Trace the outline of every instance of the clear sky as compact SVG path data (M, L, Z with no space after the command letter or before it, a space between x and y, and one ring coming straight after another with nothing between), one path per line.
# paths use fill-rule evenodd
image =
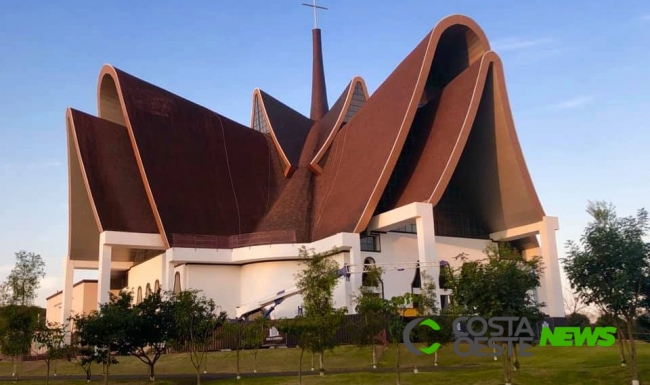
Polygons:
M105 62L247 125L249 125L252 91L257 86L303 113L309 114L312 13L299 3L307 0L131 1L48 1L1 0L0 10L0 280L14 265L14 252L22 249L42 254L47 266L47 278L43 281L38 303L44 305L44 298L61 286L62 259L67 253L67 168L64 113L68 105L96 115L96 84L100 68ZM507 86L518 134L532 178L547 214L560 217L558 245L562 255L566 239L577 239L588 219L584 211L588 200L609 200L626 216L650 204L650 90L650 5L649 1L544 1L321 0L330 10L320 13L329 101L333 103L354 74L364 77L371 93L442 17L457 13L468 15L480 24L504 63Z

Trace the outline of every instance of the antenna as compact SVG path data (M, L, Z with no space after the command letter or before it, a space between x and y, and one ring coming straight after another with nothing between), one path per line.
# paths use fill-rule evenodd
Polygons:
M318 29L318 23L317 10L320 9L324 10L328 10L328 8L320 6L319 7L316 3L316 0L313 0L313 3L311 4L306 3L302 3L303 6L305 6L313 8L314 18L314 29Z

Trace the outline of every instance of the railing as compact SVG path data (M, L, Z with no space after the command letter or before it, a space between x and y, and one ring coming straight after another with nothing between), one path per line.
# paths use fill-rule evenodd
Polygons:
M172 234L172 245L176 247L193 248L202 248L225 249L230 248L229 243L229 236L203 235L181 234Z
M294 230L289 231L277 230L278 231L273 231L250 233L246 234L234 235L229 238L230 246L231 248L235 248L248 246L274 244L291 243L296 243L296 235Z
M230 249L249 246L288 243L295 243L297 238L294 230L289 231L279 230L277 231L271 231L251 233L230 236L208 235L180 234L172 233L172 244L174 247L199 248Z

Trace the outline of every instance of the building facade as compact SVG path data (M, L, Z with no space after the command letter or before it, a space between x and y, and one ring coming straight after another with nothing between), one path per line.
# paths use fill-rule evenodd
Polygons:
M546 216L529 175L517 137L508 100L502 64L479 25L467 17L455 14L440 21L370 96L361 77L353 78L330 109L327 99L320 29L313 29L314 62L311 116L304 116L258 88L253 93L251 124L243 125L108 65L101 69L98 85L98 113L96 117L73 109L67 111L70 200L69 252L64 261L65 270L61 317L73 311L72 280L75 268L98 270L97 303L107 302L111 290L132 289L137 302L154 290L200 289L234 318L273 308L272 317L293 317L300 311L301 299L293 278L301 267L298 258L301 247L329 253L342 269L335 295L336 304L354 312L352 296L362 284L364 265L375 264L384 267L382 294L386 298L412 291L416 272L425 272L437 283L441 265L460 263L454 258L462 253L473 259L482 258L485 247L494 242L508 242L526 256L540 255L546 267L536 297L547 305L543 309L550 317L564 317L555 232L559 229L558 218ZM445 303L448 292L439 288L440 302Z

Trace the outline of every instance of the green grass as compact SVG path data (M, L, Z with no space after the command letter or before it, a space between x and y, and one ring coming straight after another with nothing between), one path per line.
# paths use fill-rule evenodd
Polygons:
M620 367L618 360L618 346L607 347L532 347L533 357L521 357L521 369L513 375L517 385L531 384L547 385L556 384L630 384L630 367ZM451 347L443 348L439 354L439 367L432 368L433 356L414 356L402 347L402 384L474 384L481 385L502 384L502 361L495 361L490 357L460 357L454 354ZM344 345L326 354L325 365L328 370L358 370L358 373L328 374L323 377L309 375L303 379L303 384L334 384L338 385L357 384L395 384L395 372L370 372L371 350ZM258 372L297 372L299 350L295 349L260 350ZM242 351L242 380L233 379L208 381L203 383L225 385L234 384L287 385L298 384L297 376L284 377L246 378L247 373L252 372L253 360L249 353ZM156 366L157 375L186 373L191 376L194 371L186 354L170 354L162 357ZM208 373L235 373L235 352L215 352L208 355L207 367ZM147 374L147 366L132 357L122 357L119 364L111 367L111 374ZM650 384L650 345L639 342L638 347L640 377L644 384ZM44 375L46 365L42 362L24 362L21 375ZM80 375L84 372L75 365L59 361L57 370L60 375L71 374ZM395 353L390 349L383 355L379 367L394 368ZM194 380L190 377L186 380L157 380L156 384L194 384ZM0 376L11 375L11 363L0 361ZM85 381L67 381L60 377L52 377L52 384L85 384ZM151 384L147 379L133 381L110 380L116 384ZM307 353L303 362L303 371L310 372L311 356ZM101 381L101 366L94 367L93 382ZM43 384L44 380L20 382L24 384ZM423 369L417 374L412 373L415 365Z

